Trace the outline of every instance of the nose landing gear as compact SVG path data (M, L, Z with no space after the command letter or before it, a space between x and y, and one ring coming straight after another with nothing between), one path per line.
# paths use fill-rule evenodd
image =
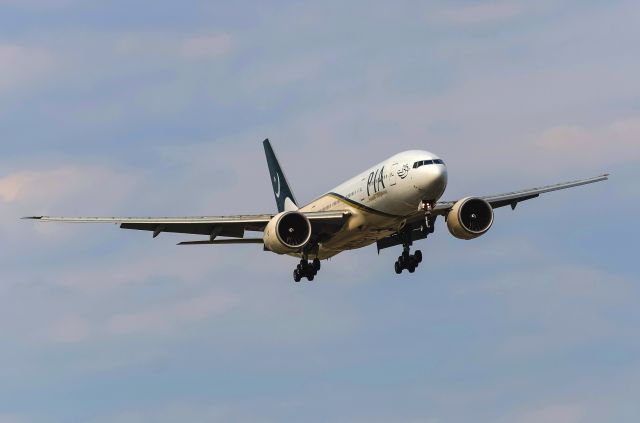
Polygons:
M316 258L311 262L304 258L303 258L297 266L293 273L293 277L295 282L300 282L302 278L306 277L308 281L313 281L315 277L319 271L321 267L320 259Z
M420 250L416 250L415 254L411 255L409 247L405 247L405 248L402 254L395 263L394 267L396 274L401 274L403 270L407 269L410 273L414 273L416 269L422 261L422 253Z

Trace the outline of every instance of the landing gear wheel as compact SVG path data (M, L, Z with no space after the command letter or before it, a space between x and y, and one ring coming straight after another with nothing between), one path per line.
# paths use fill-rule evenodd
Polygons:
M416 228L406 228L403 230L399 231L397 235L402 243L403 250L396 263L395 266L396 273L400 274L405 269L412 273L413 273L423 260L423 256L421 250L416 250L414 254L411 254L411 247L413 243L412 234L412 230ZM424 202L425 206L425 210L428 210L429 203ZM424 229L422 229L423 233Z
M313 281L315 277L320 269L321 265L320 260L317 258L310 262L304 256L297 265L293 273L295 283L296 282L300 282L303 278L307 278L308 281Z

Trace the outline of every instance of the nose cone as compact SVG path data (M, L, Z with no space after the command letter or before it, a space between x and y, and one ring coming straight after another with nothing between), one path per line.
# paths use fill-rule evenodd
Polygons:
M424 198L426 200L437 200L442 196L446 188L448 178L446 166L442 164L433 164L416 169L416 177L414 180L416 187Z

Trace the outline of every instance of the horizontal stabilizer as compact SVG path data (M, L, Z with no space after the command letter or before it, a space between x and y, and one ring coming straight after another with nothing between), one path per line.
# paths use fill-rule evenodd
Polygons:
M193 241L181 242L176 245L213 245L236 244L263 244L263 238L257 238L253 239L249 238L241 238L239 239L227 239L217 240L209 241L211 240L201 241Z

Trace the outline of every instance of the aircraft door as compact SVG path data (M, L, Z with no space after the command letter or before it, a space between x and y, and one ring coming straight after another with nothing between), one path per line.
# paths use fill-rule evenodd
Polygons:
M398 163L394 163L391 168L390 175L389 173L389 178L390 186L392 186L396 185L396 178L398 167Z

